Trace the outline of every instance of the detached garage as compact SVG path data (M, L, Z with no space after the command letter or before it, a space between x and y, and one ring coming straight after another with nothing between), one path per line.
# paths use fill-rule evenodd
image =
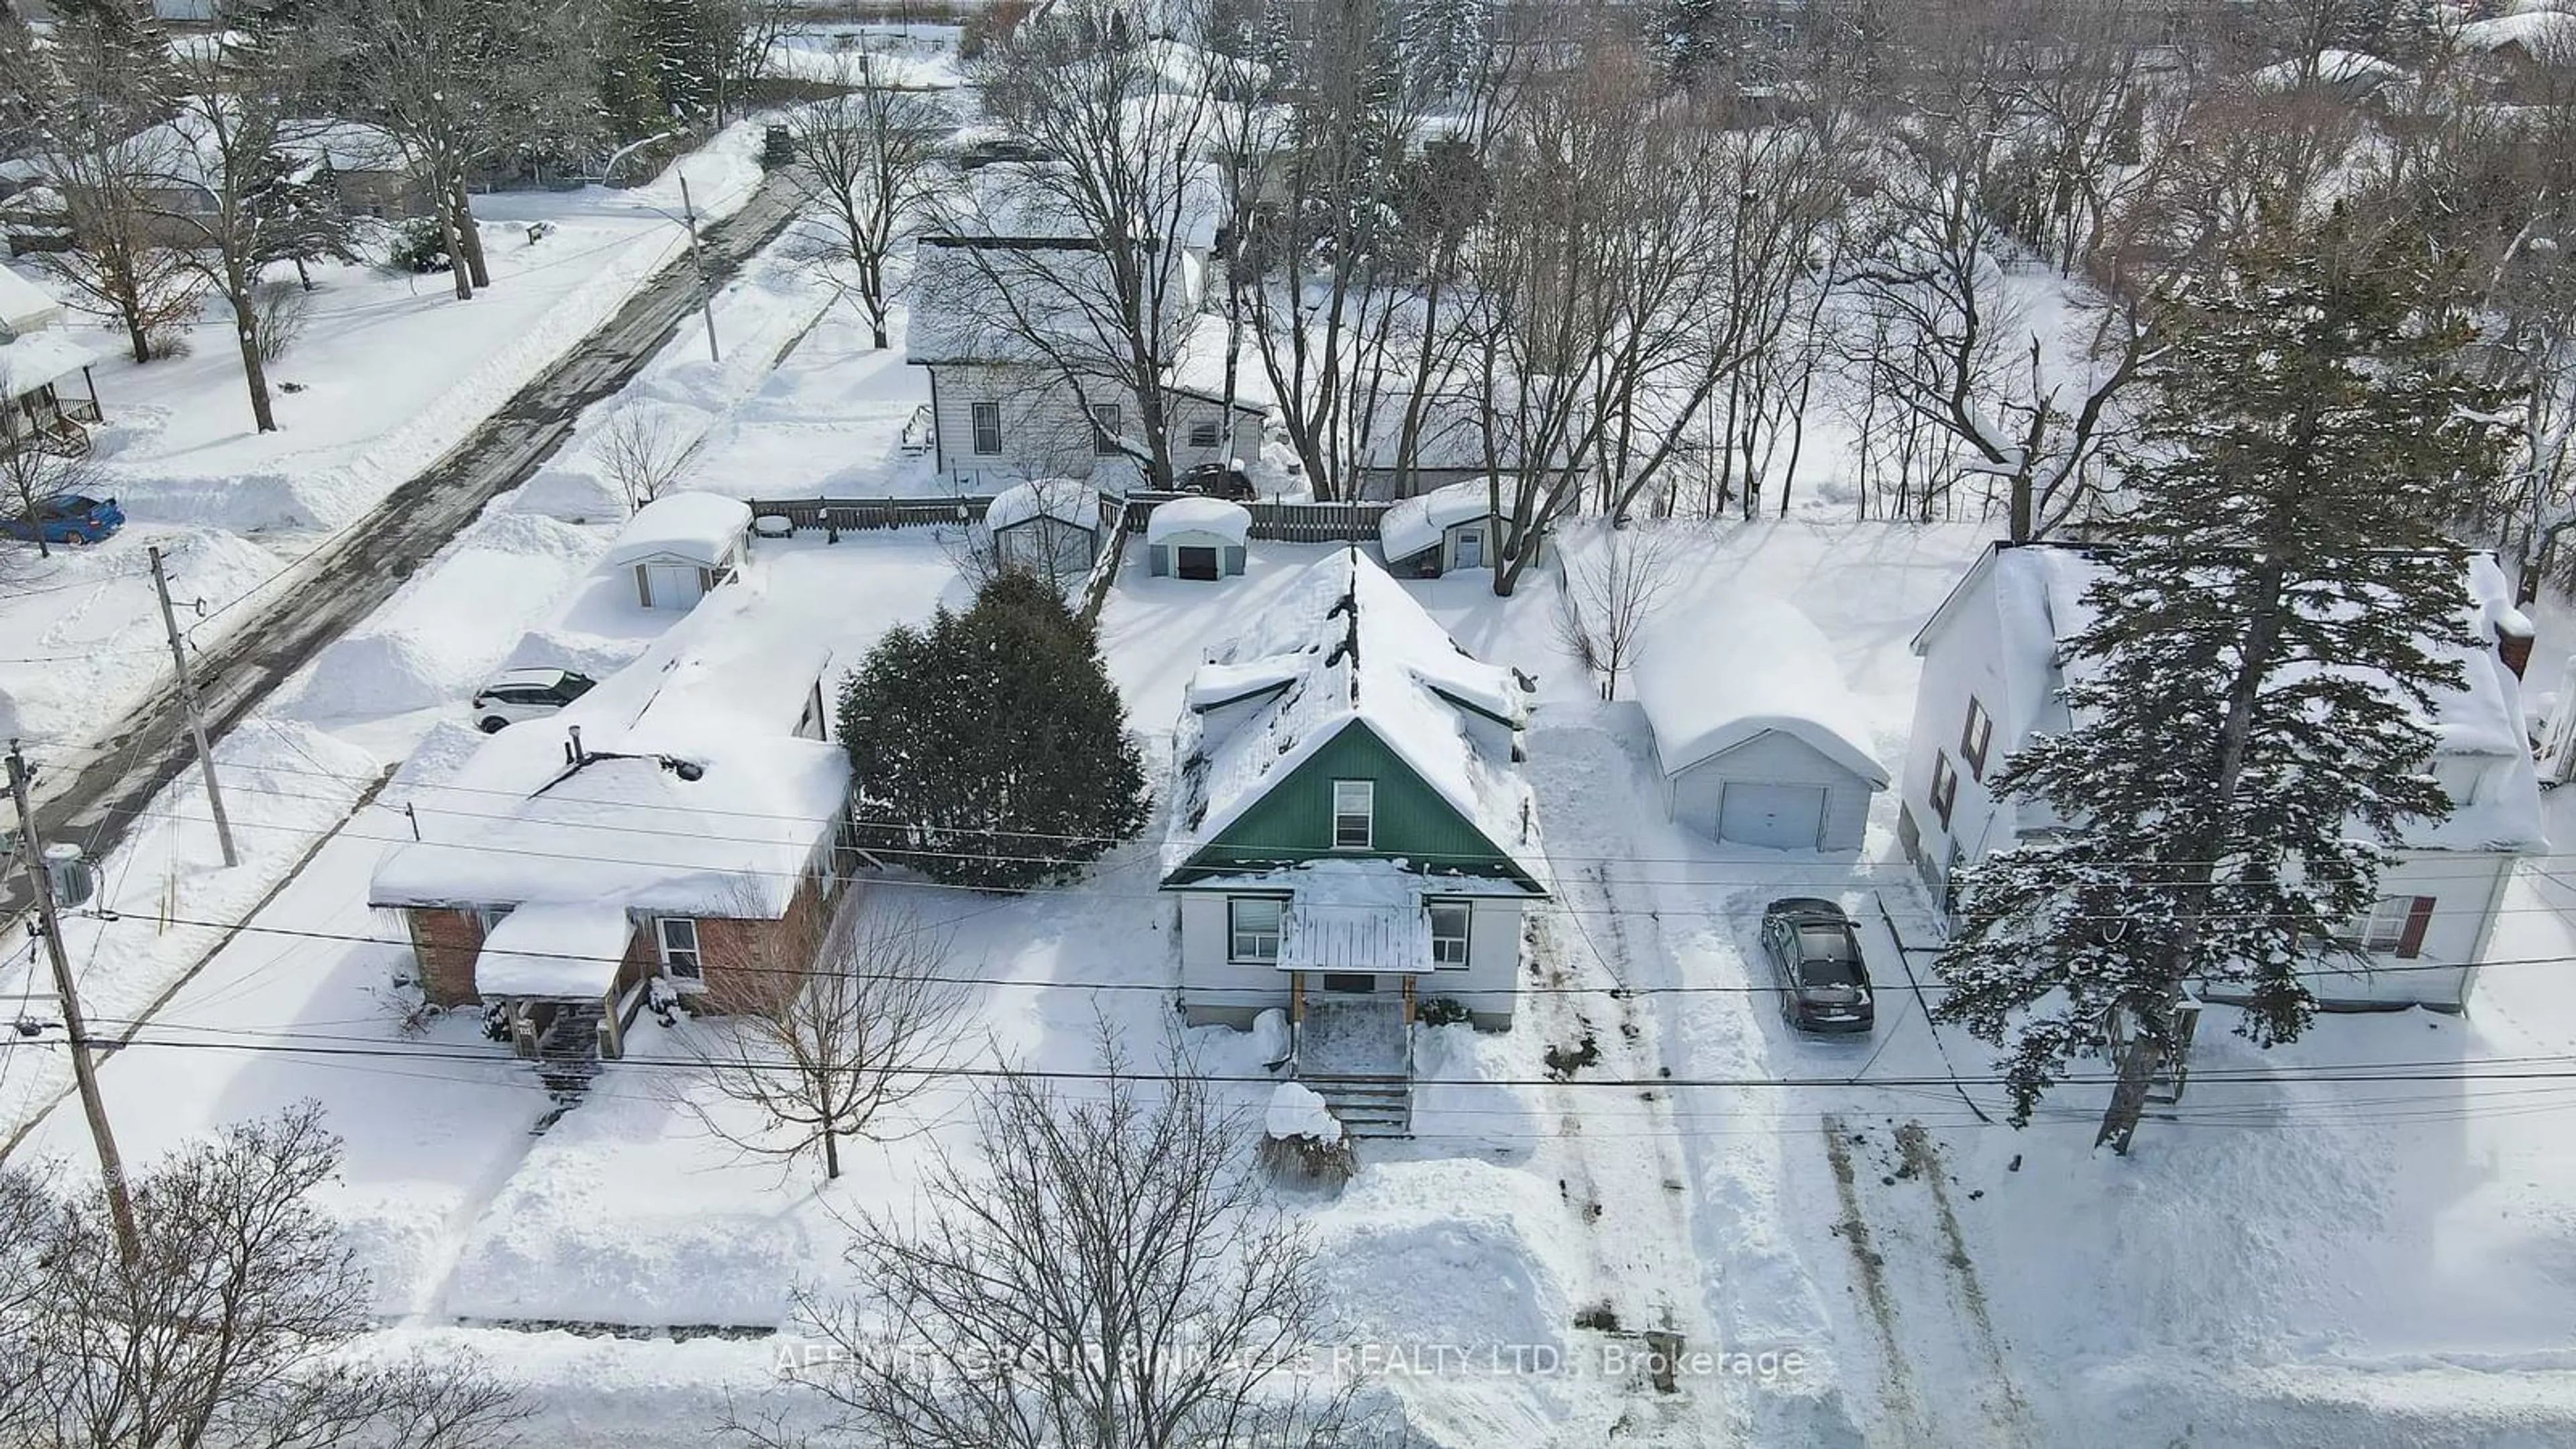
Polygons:
M1872 792L1886 788L1890 776L1871 754L1864 716L1840 676L1825 637L1801 612L1773 600L1730 596L1682 617L1660 616L1642 638L1632 677L1652 730L1670 814L1676 821L1725 843L1784 850L1856 850L1862 845Z
M1249 511L1235 503L1214 498L1186 497L1157 503L1145 524L1150 576L1210 580L1240 575L1244 571L1251 518Z
M712 493L693 491L665 495L639 508L607 553L602 568L633 571L638 601L645 608L675 610L692 609L711 589L735 576L740 567L751 518L748 504Z

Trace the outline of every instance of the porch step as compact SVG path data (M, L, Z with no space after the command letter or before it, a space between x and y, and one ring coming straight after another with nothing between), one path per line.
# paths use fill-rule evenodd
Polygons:
M597 1038L602 1012L597 1006L568 1004L560 1006L537 1044L536 1068L541 1079L564 1111L579 1102L599 1070Z
M1353 1138L1401 1139L1410 1136L1412 1084L1407 1076L1300 1074L1298 1080L1322 1097L1331 1112Z

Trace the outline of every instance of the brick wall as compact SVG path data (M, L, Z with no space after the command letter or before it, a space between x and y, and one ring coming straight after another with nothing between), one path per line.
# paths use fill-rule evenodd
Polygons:
M718 1012L738 1012L768 1008L800 988L821 945L829 914L816 877L802 879L784 915L778 920L707 918L698 922L705 990L699 1001L703 1008Z
M474 965L485 935L478 915L471 910L414 908L406 910L420 980L427 1000L436 1005L453 1007L481 1003L475 988Z

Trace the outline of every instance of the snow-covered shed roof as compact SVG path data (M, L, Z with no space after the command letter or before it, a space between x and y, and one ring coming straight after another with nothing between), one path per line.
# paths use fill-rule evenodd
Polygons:
M1511 741L1526 719L1529 684L1515 670L1474 660L1385 570L1353 550L1327 555L1294 576L1244 633L1217 652L1193 680L1175 736L1176 783L1161 863L1167 880L1348 726L1363 725L1515 868L1532 889L1547 880L1530 786L1512 757Z
M589 903L554 904L542 903L518 907L496 924L486 936L475 961L475 986L483 996L585 999L604 996L614 984L623 957L634 935L635 925L621 905Z
M989 531L1000 531L1044 517L1092 532L1096 531L1102 518L1098 492L1089 484L1080 480L1057 478L1025 481L1000 491L986 510L985 523Z
M0 397L15 398L74 373L96 361L101 352L61 330L51 328L26 334L0 346Z
M831 657L806 611L774 606L754 580L712 595L629 664L558 714L489 736L452 781L426 788L415 806L421 839L388 847L375 869L369 900L377 906L588 905L714 916L778 915L843 811L850 779L847 756L837 745L793 734ZM580 728L586 763L574 767L566 756L572 727Z
M751 510L745 502L706 491L692 490L668 494L647 503L633 515L603 557L602 567L616 569L657 558L675 558L713 569L733 558L751 523Z
M1773 731L1795 738L1878 789L1890 783L1888 773L1873 754L1866 715L1840 675L1828 638L1802 611L1777 599L1738 592L1684 613L1662 613L1647 620L1631 672L1666 774L1675 774Z
M2040 730L2064 730L2072 725L2062 694L2072 663L2079 676L2093 664L2072 659L2072 645L2094 618L2084 595L2103 571L2103 551L2068 545L1999 543L1988 550L1945 598L1912 641L1913 653L1924 656L1937 636L1955 627L1989 632L2007 695L1995 717L2008 743ZM2436 736L2438 754L2489 764L2475 798L2443 820L2414 823L2403 831L2403 844L2424 849L2530 848L2543 842L2537 781L2523 721L2520 681L2493 647L2437 650L2462 667L2463 685L2437 693L2427 724ZM2471 554L2462 575L2461 620L2473 638L2491 641L2501 632L2529 632L2530 622L2512 605L2511 586L2491 554Z
M1380 517L1380 541L1383 555L1391 564L1436 548L1447 529L1485 516L1491 512L1495 486L1490 479L1471 479L1394 502Z
M1149 546L1163 543L1180 534L1189 533L1213 534L1239 546L1246 543L1251 523L1250 511L1236 503L1221 499L1193 496L1173 499L1157 504L1147 519L1146 536Z
M63 304L38 283L4 266L0 266L0 339L15 334L21 335L58 324L63 318Z

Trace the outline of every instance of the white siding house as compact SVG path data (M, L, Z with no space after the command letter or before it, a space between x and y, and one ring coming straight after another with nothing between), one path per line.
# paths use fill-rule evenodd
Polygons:
M1792 606L1752 595L1729 595L1708 605L1654 615L1641 637L1631 676L1653 732L1668 810L1675 821L1719 841L1775 849L1846 851L1861 847L1872 796L1890 781L1873 753L1864 715L1840 677L1828 642L1812 621Z
M2461 655L2467 687L2439 698L2433 722L2443 741L2432 767L2456 804L2450 817L2408 827L2395 861L2383 872L2380 905L2342 948L2321 956L2310 988L2329 1007L2420 1005L2455 1011L2464 1007L2517 856L2544 848L2536 774L2524 730L2518 669L2529 648L2530 625L2510 604L2510 589L2491 556L2473 556L2463 582L2462 611L2487 645ZM1923 660L1911 740L1901 782L1900 841L1947 911L1958 871L2031 831L2064 825L2037 807L1999 798L1991 786L2006 759L2033 733L2068 729L2061 656L2087 614L2080 600L2100 567L2083 549L2050 545L1997 545L1982 556L1917 634L1912 649Z

